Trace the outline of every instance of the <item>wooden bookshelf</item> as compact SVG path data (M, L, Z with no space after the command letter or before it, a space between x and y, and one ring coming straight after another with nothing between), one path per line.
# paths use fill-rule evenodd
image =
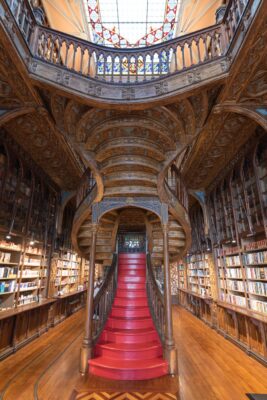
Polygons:
M207 253L199 253L197 254L192 254L186 258L187 268L187 287L190 292L195 293L200 296L204 298L208 298L211 296L210 273L209 261L209 257Z
M230 168L226 169L221 178L216 180L208 189L205 195L205 203L209 226L205 228L202 209L199 204L195 204L191 207L190 216L192 227L192 245L191 254L198 254L199 259L189 257L187 263L188 287L184 288L180 285L179 296L180 303L200 318L206 321L210 319L207 313L211 313L211 325L226 337L237 344L262 362L267 363L267 140L266 135L257 138L248 153L243 153ZM199 280L198 267L203 259L202 254L206 252L208 247L213 250L209 257L211 297L209 311L203 309L204 299L199 298ZM185 274L182 269L181 275Z
M74 292L84 289L84 281L82 284L82 260L76 253L71 250L61 250L56 261L56 270L57 268L55 283L55 295L60 296Z

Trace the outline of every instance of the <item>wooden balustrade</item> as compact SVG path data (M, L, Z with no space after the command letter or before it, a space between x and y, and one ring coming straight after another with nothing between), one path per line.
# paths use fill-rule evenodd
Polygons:
M226 48L230 45L241 19L244 9L245 9L249 2L249 0L234 0L230 1L226 9L225 15L223 20L224 30L226 38Z
M116 291L117 285L117 254L114 253L111 267L110 267L102 285L99 291L96 295L94 299L93 306L93 320L94 318L92 337L94 344L96 342L103 329L110 312L112 306Z
M76 199L76 208L78 209L80 205L87 196L92 190L94 187L96 183L94 178L90 169L87 169L84 173L79 184L79 186L77 190Z
M32 9L28 0L6 0L9 7L27 43L29 44L31 39L32 33L33 33L37 23L36 22Z
M221 37L222 33L220 24L216 26L202 30L198 32L174 39L163 44L157 45L144 49L112 49L80 40L44 27L37 27L38 30L33 51L33 55L50 63L62 65L67 69L83 75L92 77L109 82L126 83L133 83L146 81L170 74L173 74L215 59L223 55L223 51Z
M165 181L166 184L174 195L184 208L188 211L188 195L186 187L183 181L180 173L178 169L175 164L172 164L169 169Z
M165 331L166 319L165 314L164 299L163 295L160 290L155 278L152 267L150 256L148 253L147 258L147 263L146 286L149 305L154 323L156 327L161 340L164 345L165 342Z
M124 83L131 84L153 80L163 76L172 75L214 60L226 55L228 49L241 20L243 12L249 3L253 4L253 0L230 0L225 13L222 23L145 48L110 48L92 43L52 29L37 24L28 0L6 0L12 13L28 44L33 56L46 62L57 65L80 75L112 83Z

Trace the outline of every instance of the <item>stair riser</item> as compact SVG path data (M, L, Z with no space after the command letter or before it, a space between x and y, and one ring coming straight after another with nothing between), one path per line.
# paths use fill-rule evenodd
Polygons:
M156 367L139 371L129 370L131 371L125 371L118 369L119 370L113 369L113 370L106 368L96 366L92 366L91 367L89 363L89 371L93 374L104 378L116 380L143 380L157 378L167 374L167 366Z
M107 349L97 345L95 349L94 355L99 356L106 357L119 360L141 360L139 361L161 357L162 355L162 350L160 346L156 347L152 349L136 351L127 351Z
M147 343L148 339L148 333L136 334L116 333L109 331L104 330L101 336L101 341L108 341L118 343L125 343L132 344L143 343L141 344ZM156 332L156 331L152 333L149 333L149 341L153 341L158 340L158 336Z
M146 298L147 294L146 295L146 290L122 290L118 289L116 295L117 297L124 298L134 298L132 299L139 298Z
M144 317L148 317L150 316L150 312L148 307L146 308L138 310L140 309L131 310L126 308L113 308L111 313L111 317L116 317L133 318Z
M151 317L146 320L121 320L113 318L109 318L106 325L107 328L116 329L124 329L128 330L137 329L148 329L153 328L153 323Z
M115 298L114 302L114 306L130 307L141 307L148 306L148 302L147 299L143 298L136 299L126 298Z

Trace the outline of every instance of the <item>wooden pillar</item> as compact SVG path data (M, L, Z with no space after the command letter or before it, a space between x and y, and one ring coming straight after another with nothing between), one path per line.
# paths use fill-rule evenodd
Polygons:
M164 291L165 313L165 358L168 362L169 368L169 373L173 375L177 374L178 372L177 352L173 336L172 306L171 293L171 284L169 262L168 235L168 224L163 224L163 235L164 257Z
M90 252L90 259L89 272L86 305L85 330L84 335L80 356L80 372L84 375L88 370L88 361L92 356L93 345L92 340L92 334L93 312L93 306L94 284L95 260L97 230L98 226L95 222L92 225L91 247Z

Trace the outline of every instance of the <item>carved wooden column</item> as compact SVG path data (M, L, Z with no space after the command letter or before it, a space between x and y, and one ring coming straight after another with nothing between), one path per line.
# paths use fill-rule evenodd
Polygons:
M171 284L169 262L168 235L168 224L164 223L162 226L163 230L163 235L164 257L164 291L165 313L165 358L168 362L169 366L169 374L177 374L178 372L177 352L174 341L173 336L172 306L171 295Z
M91 246L90 253L90 257L89 272L86 305L85 330L84 335L80 356L80 372L84 375L88 370L88 361L92 356L93 345L92 340L92 334L93 312L93 306L94 284L95 263L96 241L97 232L98 224L93 222L92 227Z

